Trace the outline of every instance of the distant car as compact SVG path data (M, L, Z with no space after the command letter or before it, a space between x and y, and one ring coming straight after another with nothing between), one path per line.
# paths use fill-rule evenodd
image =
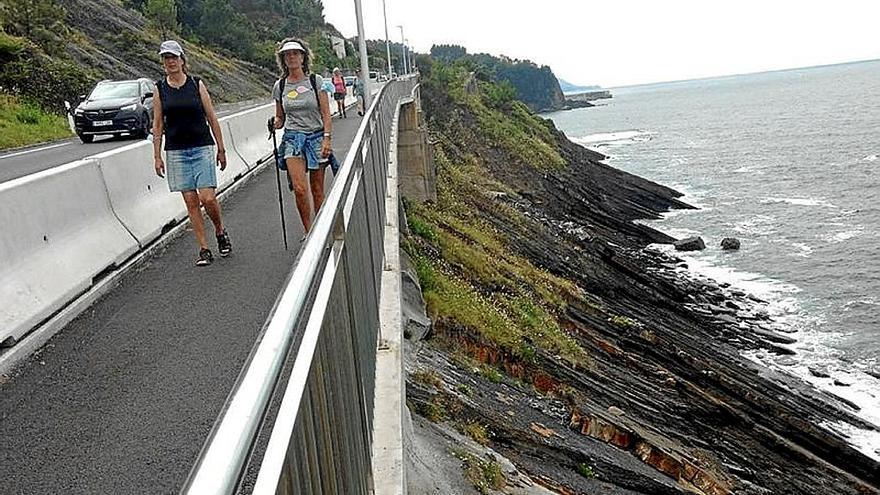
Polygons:
M379 78L379 74L378 71L369 71L369 80L372 82L377 82Z
M378 81L381 82L387 82L388 80L388 76L385 74L380 74L378 78Z
M345 85L348 86L353 86L356 79L356 77L354 76L347 76L343 79L345 80Z
M77 135L83 143L91 143L96 135L116 135L127 134L140 138L146 137L150 132L152 124L152 113L153 83L149 79L142 78L134 80L114 81L102 81L97 84L88 96L73 111L74 128Z

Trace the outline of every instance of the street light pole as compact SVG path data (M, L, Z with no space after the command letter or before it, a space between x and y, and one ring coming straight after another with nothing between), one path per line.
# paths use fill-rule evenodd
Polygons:
M403 27L402 25L398 25L401 32L402 51L403 61L403 66L404 74L408 74L407 50L405 42Z
M388 70L388 76L390 80L393 70L391 59L390 42L388 31L388 27L386 8L386 0L382 0L383 10L384 24L386 39L386 50Z
M362 9L360 0L354 0L357 24L361 70L361 77L363 84L364 92L363 96L364 102L364 112L369 109L372 92L372 88L370 87L369 68L365 36L364 31Z

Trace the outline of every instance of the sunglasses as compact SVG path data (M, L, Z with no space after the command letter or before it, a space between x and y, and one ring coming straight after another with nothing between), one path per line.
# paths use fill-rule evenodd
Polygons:
M162 54L162 59L165 60L175 60L179 59L179 56L174 54L166 53L167 54Z

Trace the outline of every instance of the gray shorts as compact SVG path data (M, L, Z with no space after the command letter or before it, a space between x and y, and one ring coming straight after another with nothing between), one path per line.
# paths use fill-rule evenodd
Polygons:
M176 150L166 150L166 174L169 188L172 192L189 191L206 188L217 188L216 167L216 161L213 145Z

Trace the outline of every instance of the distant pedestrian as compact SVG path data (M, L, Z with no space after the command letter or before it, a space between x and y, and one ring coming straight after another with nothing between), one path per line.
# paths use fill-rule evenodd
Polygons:
M353 83L353 95L356 98L358 111L358 115L363 116L365 112L364 97L364 84L363 80L361 76L361 70L357 69L356 73L356 77Z
M310 231L312 224L312 209L308 195L310 189L315 215L320 209L324 199L324 183L325 165L331 165L335 171L337 164L331 148L331 135L332 125L327 94L320 90L324 82L322 76L309 73L311 55L306 42L296 38L286 38L280 43L276 56L281 74L273 89L273 98L276 102L275 129L285 129L279 151L284 162L277 165L286 170L293 186L297 208L306 234ZM306 186L306 175L308 171L308 189Z
M224 171L227 165L226 152L220 125L214 110L210 95L205 84L200 78L188 75L186 58L182 48L178 42L169 40L162 43L159 51L166 76L156 82L153 103L154 168L159 177L166 176L166 165L162 158L161 149L164 134L169 189L173 192L181 192L186 206L191 225L200 249L196 265L205 266L213 263L213 255L207 243L201 209L203 205L214 226L219 255L226 256L232 252L232 244L222 222L220 205L214 192L217 186L215 163ZM217 147L214 155L215 138Z
M344 78L339 68L334 68L333 75L331 81L334 87L334 100L336 101L338 109L338 114L344 118L347 117L345 110L345 100L347 92Z

